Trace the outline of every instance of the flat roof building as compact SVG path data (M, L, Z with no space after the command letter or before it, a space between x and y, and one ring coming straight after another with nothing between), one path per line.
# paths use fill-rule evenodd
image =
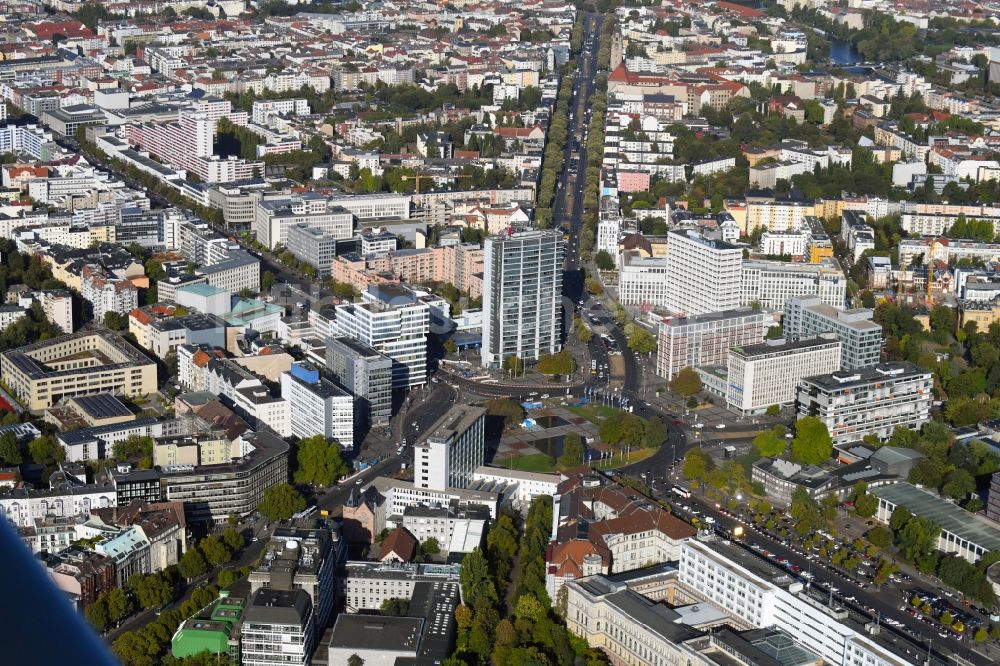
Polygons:
M768 326L774 321L770 315L762 311L746 308L681 317L666 317L659 323L656 373L669 380L685 367L726 364L731 347L753 345L762 342Z
M432 426L425 437L414 446L414 487L441 490L448 488L464 488L470 485L474 470L485 463L484 428L485 408L455 404Z
M871 319L875 313L870 309L843 310L835 308L823 302L819 296L800 296L791 298L786 302L782 324L785 337L791 340L813 337L825 333L833 333L842 344L841 366L845 371L873 366L879 361L882 342L882 327Z
M154 362L119 336L105 331L93 331L74 334L39 342L0 354L0 371L8 388L31 411L49 408L63 398L104 392L132 396L145 396L157 391L157 368Z
M311 599L308 593L300 589L293 590L261 588L254 592L245 610L242 632L242 666L270 666L274 664L305 665L309 664L317 640Z
M1000 549L1000 529L987 520L964 510L955 504L929 492L918 488L908 483L899 483L872 489L871 493L878 498L878 508L876 518L887 525L893 512L899 506L904 506L914 515L927 519L941 528L935 547L945 553L953 553L973 563L977 562L984 554Z
M796 400L799 417L814 416L825 422L835 445L863 439L866 435L873 435L883 441L887 440L897 427L919 428L931 418L933 378L931 374L908 362L883 363L857 370L840 370L827 374L802 378L797 389Z
M230 666L237 666L241 663L240 654L242 621L246 602L246 598L229 596L229 591L221 590L219 598L181 623L171 640L171 655L179 660L206 652L225 658Z
M726 398L728 407L746 414L762 413L771 405L787 405L794 402L796 395L796 386L803 377L832 372L839 369L841 343L828 334L818 337L790 342L784 339L769 340L762 344L732 348L728 358L728 387Z

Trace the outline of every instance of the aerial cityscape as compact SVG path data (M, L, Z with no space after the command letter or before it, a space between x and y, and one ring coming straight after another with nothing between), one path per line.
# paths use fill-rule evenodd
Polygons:
M200 666L988 666L1000 663L1000 4L950 0L599 0L507 2L352 0L0 0L0 507L7 594L2 663ZM40 643L30 631L55 627Z

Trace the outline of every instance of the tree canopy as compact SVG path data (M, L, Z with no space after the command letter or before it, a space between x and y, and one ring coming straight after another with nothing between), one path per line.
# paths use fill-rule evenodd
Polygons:
M324 488L332 485L340 478L347 475L349 471L348 465L342 459L340 446L335 442L330 442L322 435L316 435L300 441L297 448L297 456L298 468L294 474L295 483L306 484L314 484Z
M270 521L286 520L306 508L306 501L294 487L287 483L283 483L271 487L265 490L264 497L258 508L261 513Z
M832 439L826 426L822 421L815 417L807 416L798 420L795 425L796 434L792 442L792 456L800 463L818 465L829 460L832 453Z

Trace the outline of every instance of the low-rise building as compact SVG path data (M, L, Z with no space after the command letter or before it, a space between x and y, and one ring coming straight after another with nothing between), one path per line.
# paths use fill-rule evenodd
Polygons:
M876 519L886 525L897 507L904 506L915 516L922 517L941 528L934 546L945 554L952 553L974 564L988 553L1000 549L1000 529L988 520L964 510L952 502L905 482L875 488L870 492L878 498Z
M221 590L217 599L181 623L171 640L171 653L174 658L181 659L198 656L206 652L217 657L223 663L227 662L231 666L238 666L241 662L242 619L247 600L241 597L231 596L228 590Z
M451 553L468 553L481 546L489 520L489 511L484 507L469 507L459 510L454 510L449 507L426 507L421 506L404 509L402 526L407 530L421 543L433 538L439 545L442 552Z

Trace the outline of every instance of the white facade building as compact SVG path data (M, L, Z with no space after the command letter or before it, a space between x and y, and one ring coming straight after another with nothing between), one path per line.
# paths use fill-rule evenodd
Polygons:
M334 324L336 335L354 338L393 360L392 383L393 388L406 388L426 383L427 367L427 335L429 331L429 306L417 297L412 290L398 285L372 285L362 295L363 303L336 306L337 314Z
M432 426L427 436L414 446L414 483L416 487L443 490L447 488L464 488L470 485L475 470L485 463L484 433L485 411L482 407L455 405Z
M742 248L721 241L707 239L693 231L669 231L666 254L667 268L667 295L665 307L674 312L689 315L696 315L735 309L739 305L740 273L742 258Z
M281 395L288 405L290 427L292 434L302 439L318 435L335 440L342 449L352 450L354 441L354 399L351 395L320 375L319 370L306 363L293 363L289 372L281 374Z
M728 383L726 400L728 408L747 414L763 413L772 405L789 405L795 400L797 385L802 378L834 372L840 368L841 343L827 333L822 337L789 342L783 339L769 340L761 344L745 347L736 347L730 351L728 361Z
M764 309L781 311L788 299L798 296L818 295L824 303L840 310L845 306L847 278L835 260L827 259L820 263L813 264L769 261L747 260L742 263L739 304L745 306L756 305Z

